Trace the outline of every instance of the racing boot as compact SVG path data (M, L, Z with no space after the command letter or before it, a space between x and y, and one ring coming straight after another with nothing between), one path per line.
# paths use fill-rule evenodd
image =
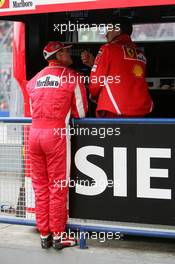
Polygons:
M72 247L77 245L77 239L76 241L75 237L68 235L64 232L64 233L60 235L58 234L53 234L53 236L52 245L54 249L60 250L66 247Z
M47 249L51 247L52 245L52 235L51 234L47 236L41 236L41 246L43 249Z

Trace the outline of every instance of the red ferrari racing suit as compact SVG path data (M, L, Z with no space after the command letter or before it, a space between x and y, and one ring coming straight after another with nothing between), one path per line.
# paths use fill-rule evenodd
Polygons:
M86 91L83 83L79 83L78 73L64 66L60 66L56 61L51 61L48 66L39 72L33 79L28 82L27 89L31 99L32 111L32 127L30 132L29 147L30 156L32 168L32 182L35 194L35 200L36 222L38 230L43 236L49 233L57 233L64 232L67 220L67 198L68 184L66 184L69 177L70 159L70 143L68 130L69 118L71 116L77 118L85 117L87 110L87 106Z
M138 48L131 40L129 36L125 34L121 34L115 41L106 44L101 47L97 56L93 67L91 71L90 80L90 87L89 87L92 98L97 99L96 115L99 117L135 116L144 116L152 111L153 105L151 98L148 91L148 87L145 78L146 59L142 49Z

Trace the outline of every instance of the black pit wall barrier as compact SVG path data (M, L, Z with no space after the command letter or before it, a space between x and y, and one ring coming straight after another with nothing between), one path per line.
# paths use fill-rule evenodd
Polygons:
M72 160L71 179L79 184L78 188L74 188L74 181L71 182L70 193L70 217L81 219L88 219L108 221L130 222L152 224L171 225L175 225L175 142L174 138L175 132L175 120L171 119L171 123L166 119L158 119L153 121L142 119L142 121L134 120L130 119L122 121L118 120L98 120L86 119L86 121L78 121L74 123L74 132L79 133L81 129L86 129L86 135L80 135L72 136ZM102 181L105 182L106 178L108 181L108 187L102 187ZM97 189L94 191L93 185L96 183ZM110 135L107 136L107 130ZM86 184L86 188L82 186Z

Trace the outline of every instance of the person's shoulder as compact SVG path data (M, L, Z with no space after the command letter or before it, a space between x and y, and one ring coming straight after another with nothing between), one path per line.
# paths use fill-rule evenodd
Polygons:
M114 48L121 48L124 46L122 45L126 45L120 42L116 42L118 41L109 43L109 48L113 49Z
M111 42L113 43L109 43L108 50L110 54L117 54L115 53L119 54L124 51L123 50L124 45L122 43L116 42Z
M100 56L101 58L101 54L102 56L105 52L106 54L107 49L108 51L108 45L109 47L108 43L104 43L106 44L101 45L100 49L99 49L96 57L97 61Z
M29 87L34 81L37 77L38 76L38 72L37 74L33 76L30 80L27 81L27 86Z
M44 69L43 69L37 73L28 81L27 82L27 87L31 87L29 86L33 85L33 83L37 80L39 76L41 76L42 73Z
M116 43L107 43L103 45L102 45L99 51L99 53L102 53L100 54L105 53L110 53L111 51L112 50L118 48L120 49L122 47L120 45L116 45Z
M110 44L111 43L107 43L103 44L100 48L100 49L102 52L109 48Z

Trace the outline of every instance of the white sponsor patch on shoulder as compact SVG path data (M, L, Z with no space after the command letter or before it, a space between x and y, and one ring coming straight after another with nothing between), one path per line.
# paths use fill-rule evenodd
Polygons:
M59 88L60 82L60 78L59 76L51 75L46 75L44 76L40 77L42 78L37 79L35 89L44 88Z
M140 60L144 62L145 64L147 62L146 58L143 53L141 53L141 52L137 54L138 61L139 60Z

